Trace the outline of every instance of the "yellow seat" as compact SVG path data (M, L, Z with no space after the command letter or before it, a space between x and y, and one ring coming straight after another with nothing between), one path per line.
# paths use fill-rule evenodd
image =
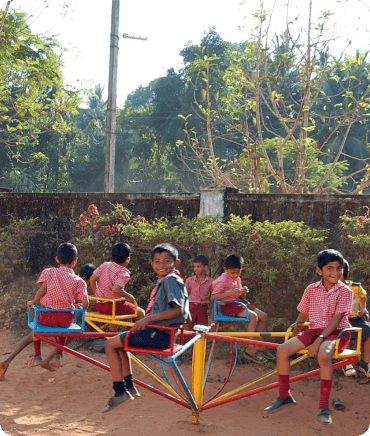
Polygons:
M89 300L94 300L100 302L112 302L112 314L103 314L99 312L95 312L87 311L85 317L85 322L99 332L103 332L105 327L110 324L126 326L131 326L134 324L128 320L138 317L138 306L135 300L135 313L127 315L116 315L116 303L122 301L126 300L124 297L116 299L109 299L98 297L89 296ZM95 323L100 323L104 325L99 326Z
M348 328L342 330L338 336L335 347L335 351L332 359L346 359L354 357L361 357L361 347L362 329L358 327L352 327ZM357 336L356 349L354 350L349 349L345 349L341 352L338 351L340 340L345 332L357 332ZM295 323L290 326L287 331L285 337L285 342L291 337L293 328L298 325L303 325L301 326L310 328L310 322L305 322L303 323ZM305 349L298 352L301 354L307 354L309 350Z

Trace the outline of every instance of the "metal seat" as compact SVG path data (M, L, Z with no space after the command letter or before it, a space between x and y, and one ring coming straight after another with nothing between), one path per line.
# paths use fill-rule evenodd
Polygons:
M245 303L244 303L240 301L232 301L216 300L218 301L214 301L214 321L217 322L223 321L230 322L249 322L250 318L249 310L248 309ZM246 311L247 315L246 317L234 317L222 314L221 310L222 306L228 304L237 304L243 307L244 310Z
M116 303L122 301L126 301L124 297L117 299L108 299L99 297L89 296L89 300L93 300L101 302L112 302L112 314L103 314L99 312L86 311L86 322L97 331L102 332L105 327L110 324L121 325L126 326L130 326L133 324L127 320L137 318L138 306L135 300L135 313L127 315L116 315ZM102 326L99 326L95 323L102 323Z
M85 328L85 315L86 311L82 307L74 309L70 309L58 310L46 308L39 308L34 305L33 304L32 309L29 309L28 316L28 325L33 332L46 333L77 333L84 332ZM38 316L39 312L74 312L74 318L73 322L70 326L66 328L58 327L51 327L38 323ZM80 312L81 314L81 326L77 322L77 317Z

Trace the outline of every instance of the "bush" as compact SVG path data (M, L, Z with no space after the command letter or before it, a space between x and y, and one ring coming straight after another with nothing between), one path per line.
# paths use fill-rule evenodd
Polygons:
M342 238L346 238L355 247L356 259L352 264L350 261L350 274L349 278L356 282L361 281L364 287L367 288L370 286L370 212L368 208L366 208L365 213L359 216L351 216L349 213L340 217L342 224Z
M222 261L229 253L238 253L244 257L245 265L242 271L242 280L250 289L251 302L268 313L271 326L281 328L284 318L286 326L294 321L297 315L296 307L306 286L317 279L315 269L317 253L324 248L323 243L328 231L311 229L303 224L287 221L275 224L268 221L253 223L250 216L240 217L232 215L223 223L216 217L199 215L192 220L181 214L172 221L164 218L148 221L141 217L134 218L120 205L115 206L112 213L101 218L95 206L91 205L86 213L81 216L78 230L86 238L78 238L75 242L79 249L80 264L91 262L98 265L104 261L109 261L112 244L122 240L131 246L132 256L129 268L132 274L127 290L135 295L140 306L146 307L151 292L157 279L150 266L149 261L150 252L155 245L164 242L172 243L178 249L181 261L180 269L184 279L193 274L192 259L199 254L206 255L210 261L210 275L216 278L222 271ZM113 237L109 230L104 233L104 229L116 229ZM121 211L123 218L117 218L117 211Z
M159 243L166 242L173 244L179 251L181 261L180 270L185 279L193 274L193 258L200 254L206 255L210 262L210 275L214 278L218 277L222 271L222 261L228 254L237 253L244 257L245 261L242 273L242 282L250 288L249 300L268 314L268 330L283 331L296 319L297 313L296 307L306 286L310 283L318 280L315 269L317 253L323 249L327 231L313 229L300 222L285 221L280 223L262 222L253 222L250 216L241 217L233 215L223 222L217 217L199 215L193 219L189 219L181 213L173 220L162 218L148 221L143 217L135 217L121 205L115 204L110 213L101 216L95 205L90 205L87 211L81 215L76 226L76 237L71 241L78 247L79 257L76 273L84 263L92 263L98 266L103 262L111 260L111 249L115 242L126 242L131 246L132 255L129 267L132 274L127 290L135 295L140 306L145 308L157 279L150 266L149 259L152 248ZM24 287L24 291L18 288L22 277L34 260L35 254L30 248L36 239L42 252L47 245L49 251L66 241L49 240L50 234L43 234L37 220L20 220L0 231L0 270L3 283L0 290L0 310L5 309L13 319L14 323L19 321L15 319L18 312L14 306L18 303L21 312L26 315L25 304L37 289L35 273ZM41 269L51 265L42 265Z

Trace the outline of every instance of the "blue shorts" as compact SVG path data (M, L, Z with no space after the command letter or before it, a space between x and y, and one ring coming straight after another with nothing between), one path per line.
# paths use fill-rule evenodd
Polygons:
M151 348L164 349L169 348L170 344L171 336L166 332L169 330L163 330L151 328L148 327L143 330L137 331L130 334L129 339L129 345L134 347L147 348ZM128 332L123 332L125 333L120 334L120 340L124 346L125 338Z
M351 316L350 318L349 316L349 321L353 328L354 327L360 327L362 330L362 341L366 340L370 335L370 322L363 316ZM357 338L357 333L355 332L351 332L351 336L352 340Z

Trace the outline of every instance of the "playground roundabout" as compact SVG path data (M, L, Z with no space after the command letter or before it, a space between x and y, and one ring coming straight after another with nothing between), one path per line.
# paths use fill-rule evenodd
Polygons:
M146 355L138 355L143 365L135 365L135 377L142 384L153 388L139 387L141 396L117 412L106 417L101 417L100 411L112 393L110 374L104 368L107 362L104 354L82 351L87 358L102 363L100 367L68 353L64 353L62 369L51 373L39 367L30 368L26 364L33 349L27 347L12 363L0 385L0 426L6 435L100 435L115 436L127 434L161 436L170 432L180 436L200 434L216 436L237 434L254 435L332 435L345 434L349 436L365 434L370 425L369 392L370 384L361 384L358 380L346 378L340 374L336 376L332 397L339 397L346 406L346 410L334 411L332 425L328 428L317 427L315 421L319 389L319 376L300 380L292 384L292 392L297 401L294 411L288 410L272 416L265 415L264 409L277 395L277 389L264 391L263 387L277 381L276 375L260 383L262 387L248 387L247 392L257 389L262 391L245 397L245 392L239 392L241 386L264 377L272 369L256 364L238 364L223 390L218 392L225 384L218 380L228 376L232 367L229 362L213 359L207 376L214 381L205 385L204 392L191 391L197 403L201 395L201 412L198 417L198 425L194 425L194 412L180 384L173 380L172 369L166 372L175 392L171 397L177 398L176 392L180 392L180 399L172 400L158 393L163 390L163 384L155 379L146 370L145 365L163 378L161 363ZM19 339L4 329L0 334L0 359L5 358ZM194 367L189 363L184 363L179 367L187 385L192 386ZM300 378L304 370L294 369L291 376ZM234 392L235 401L228 401L228 392ZM211 407L213 399L217 399L217 406Z

